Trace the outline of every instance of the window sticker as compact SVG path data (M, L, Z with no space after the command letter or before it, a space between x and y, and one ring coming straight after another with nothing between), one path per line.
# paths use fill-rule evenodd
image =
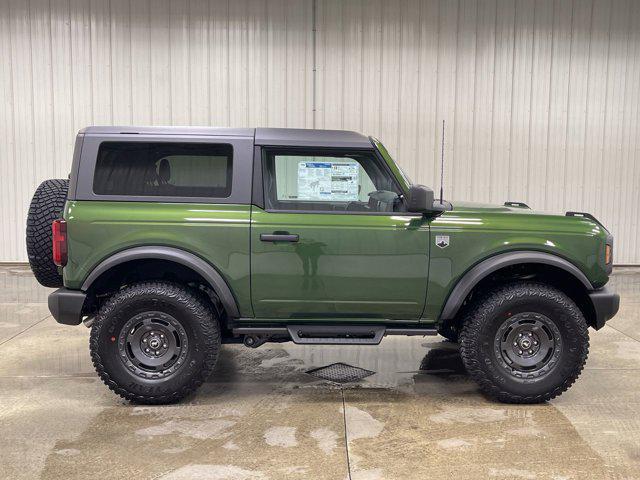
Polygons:
M303 200L338 201L358 201L359 174L359 164L355 162L351 163L343 162L309 162L303 161L298 163L298 199Z

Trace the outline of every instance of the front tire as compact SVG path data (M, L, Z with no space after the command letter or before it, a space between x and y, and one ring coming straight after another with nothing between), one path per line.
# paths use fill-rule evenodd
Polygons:
M528 282L520 282L500 287L481 298L470 308L464 320L460 336L460 352L466 369L485 394L500 401L510 403L539 403L552 399L567 390L579 376L587 359L589 346L588 327L581 311L573 301L562 292L548 285Z
M126 287L115 294L100 308L92 327L90 342L91 357L95 368L100 377L109 388L122 397L135 403L150 404L163 404L175 402L195 391L206 379L215 366L220 346L220 329L218 321L204 296L179 285L166 282L142 282Z

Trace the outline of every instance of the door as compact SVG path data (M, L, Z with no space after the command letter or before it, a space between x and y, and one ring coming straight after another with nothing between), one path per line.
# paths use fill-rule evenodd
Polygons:
M384 320L419 320L424 307L428 274L429 226L423 216L407 214L401 190L385 163L374 151L339 151L279 148L262 150L264 208L252 206L251 249L252 302L256 317L268 319L311 318L362 318Z

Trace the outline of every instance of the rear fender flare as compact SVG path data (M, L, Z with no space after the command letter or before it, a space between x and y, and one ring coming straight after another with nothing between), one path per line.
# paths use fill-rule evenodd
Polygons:
M447 299L440 316L440 321L450 320L454 318L468 295L480 281L495 271L508 266L519 264L541 264L550 265L561 269L569 273L574 277L589 291L595 290L587 277L580 269L566 259L548 253L533 251L518 251L500 254L489 258L477 264L465 273L453 289Z
M230 288L225 280L215 268L203 259L187 251L167 246L142 246L121 251L104 260L95 267L83 282L81 289L86 292L101 275L120 264L135 260L154 259L171 261L189 268L204 278L211 286L217 294L229 317L234 318L240 317L238 304Z

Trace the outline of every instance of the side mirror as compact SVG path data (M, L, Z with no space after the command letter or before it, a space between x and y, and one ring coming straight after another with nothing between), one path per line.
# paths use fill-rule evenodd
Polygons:
M412 185L409 191L407 208L408 212L415 213L428 214L432 213L434 214L443 211L444 207L439 209L440 205L434 205L434 194L433 190L423 185Z

